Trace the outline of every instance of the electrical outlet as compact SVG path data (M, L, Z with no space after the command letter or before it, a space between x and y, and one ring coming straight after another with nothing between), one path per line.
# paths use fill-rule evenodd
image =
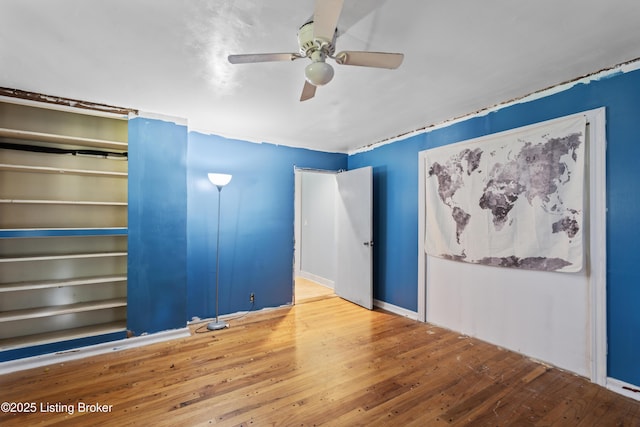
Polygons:
M256 294L252 293L250 295L250 301L252 304L255 300L255 295Z

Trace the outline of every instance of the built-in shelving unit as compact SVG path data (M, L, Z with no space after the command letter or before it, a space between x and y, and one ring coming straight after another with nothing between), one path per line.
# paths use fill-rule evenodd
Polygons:
M22 140L70 145L118 150L127 151L127 142L113 141L93 138L72 136L41 132L26 131L17 129L0 128L0 137L12 138Z
M127 281L127 120L123 117L77 113L0 100L0 352L39 345L126 331Z

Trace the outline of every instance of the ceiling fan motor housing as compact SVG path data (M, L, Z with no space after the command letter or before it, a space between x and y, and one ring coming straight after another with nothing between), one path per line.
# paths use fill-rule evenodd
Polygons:
M337 30L334 33L332 40L327 40L319 38L314 40L313 21L309 21L300 27L298 31L298 42L301 55L306 57L310 57L312 53L321 47L326 56L333 56L335 52L335 45Z

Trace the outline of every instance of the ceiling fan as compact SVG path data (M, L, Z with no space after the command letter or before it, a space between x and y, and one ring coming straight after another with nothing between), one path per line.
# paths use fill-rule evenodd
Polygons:
M229 63L236 64L282 61L291 61L303 58L308 58L312 61L305 69L305 81L300 101L304 101L314 97L317 87L328 83L333 78L334 70L325 60L331 57L337 64L393 69L398 68L402 63L404 55L400 53L394 53L359 51L343 51L335 54L335 45L337 34L337 23L343 7L344 0L316 0L313 18L299 28L298 35L299 53L269 53L228 55Z

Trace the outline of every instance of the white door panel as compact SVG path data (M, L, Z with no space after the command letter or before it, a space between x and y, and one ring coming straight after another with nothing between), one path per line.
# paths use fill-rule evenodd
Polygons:
M373 248L372 231L373 188L372 181L372 167L366 167L339 173L336 178L338 187L336 205L337 249L337 275L335 285L335 292L338 296L369 309L373 309L372 264L372 252Z

